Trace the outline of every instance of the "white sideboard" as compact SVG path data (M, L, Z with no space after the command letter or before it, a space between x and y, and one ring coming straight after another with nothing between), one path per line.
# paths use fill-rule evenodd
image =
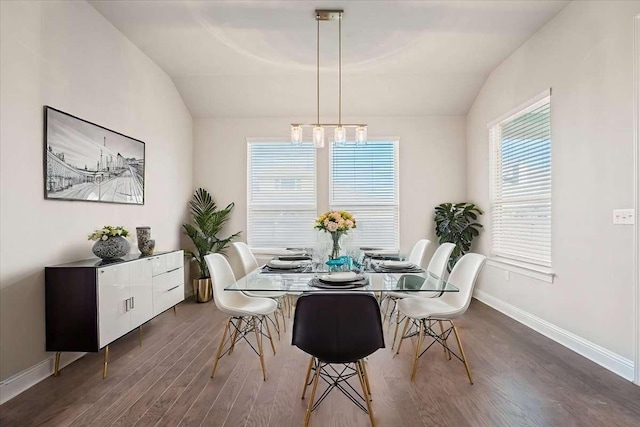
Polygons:
M109 344L184 300L184 253L180 250L161 253L146 257L130 254L117 261L106 263L96 259L79 261L45 268L46 351L56 351L56 362L59 362L59 353L65 351L96 352L106 347L104 377L106 373Z

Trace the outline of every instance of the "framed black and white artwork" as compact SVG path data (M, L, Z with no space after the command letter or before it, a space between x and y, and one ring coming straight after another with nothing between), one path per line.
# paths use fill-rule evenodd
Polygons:
M44 106L44 175L45 199L51 199L144 205L145 169L145 146L143 142L47 106Z

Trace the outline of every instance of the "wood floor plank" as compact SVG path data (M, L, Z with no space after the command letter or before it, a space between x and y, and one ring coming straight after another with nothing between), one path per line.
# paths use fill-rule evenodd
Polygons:
M200 341L194 345L193 351L184 355L184 362L188 364L174 381L164 391L138 422L137 425L146 426L151 426L156 424L182 395L190 384L194 379L196 375L207 376L203 369L211 357L214 345L207 333L206 334L201 340L206 340L210 343L203 348L197 344L202 344ZM177 371L183 367L184 363L176 364L170 368ZM194 359L193 354L199 350L199 354Z
M167 369L161 364L168 360L176 361L189 347L188 342L195 341L207 332L207 326L194 324L190 330L191 334L186 333L168 344L142 363L136 370L113 387L96 402L91 410L81 416L73 423L77 426L93 424L107 425L114 420L113 416L119 416L137 400Z
M42 400L42 396L32 405L36 411L49 403L46 409L38 411L38 415L30 419L30 425L38 425L49 419L53 419L61 412L78 402L92 405L104 395L108 393L114 385L118 384L122 379L131 375L131 366L138 360L148 359L150 355L157 354L159 348L189 333L189 329L182 329L180 325L191 325L195 320L188 318L183 321L175 320L165 325L164 332L160 330L149 337L150 346L139 348L137 336L130 334L111 345L108 379L102 379L102 353L97 358L95 354L87 355L91 363L81 365L82 375L77 377L74 371L56 378L51 377L39 384L59 382L68 386L66 393L52 395L47 393L47 398ZM58 392L64 391L55 384ZM50 405L51 401L56 401L56 405Z
M211 326L207 323L203 323L196 333L198 335L190 337L192 342L187 345L182 345L175 349L166 357L162 359L162 363L158 365L157 375L153 376L150 381L152 384L146 390L139 394L133 395L133 399L129 401L123 401L125 405L131 405L123 411L119 411L110 410L110 418L105 418L102 425L129 426L134 425L154 404L156 400L173 382L177 377L193 360L203 350L198 344L203 344L209 341L207 335Z
M101 379L102 354L89 354L62 370L60 378L48 378L0 407L0 426L20 426L155 425L162 426L290 426L302 424L308 400L299 399L309 357L291 344L291 319L277 346L277 355L273 356L266 345L267 382L263 381L258 358L245 343L240 343L232 355L221 358L215 378L209 378L215 350L226 319L212 304L198 304L188 301L179 306L177 317L167 312L145 325L143 347L138 346L137 331L110 345L111 355L108 379ZM456 322L472 369L474 385L468 383L463 365L457 360L447 361L441 349L434 347L421 357L416 380L410 380L413 355L410 340L403 343L403 352L394 358L391 349L381 349L370 357L367 363L373 394L373 409L378 426L560 426L564 427L603 426L638 427L640 418L640 388L481 303L473 301L467 313ZM368 416L339 392L333 392L311 416L311 426L369 426ZM394 332L391 328L385 338L389 346Z

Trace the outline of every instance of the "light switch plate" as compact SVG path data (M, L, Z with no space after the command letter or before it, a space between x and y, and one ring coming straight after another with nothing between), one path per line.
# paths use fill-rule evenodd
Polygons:
M633 225L635 220L635 214L634 209L615 209L613 212L613 223L617 225Z

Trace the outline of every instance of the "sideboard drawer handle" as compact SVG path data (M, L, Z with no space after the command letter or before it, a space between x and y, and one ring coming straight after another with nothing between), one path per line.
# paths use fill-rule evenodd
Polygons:
M169 292L180 287L182 285L178 285L176 286L175 286L167 290L166 292Z

